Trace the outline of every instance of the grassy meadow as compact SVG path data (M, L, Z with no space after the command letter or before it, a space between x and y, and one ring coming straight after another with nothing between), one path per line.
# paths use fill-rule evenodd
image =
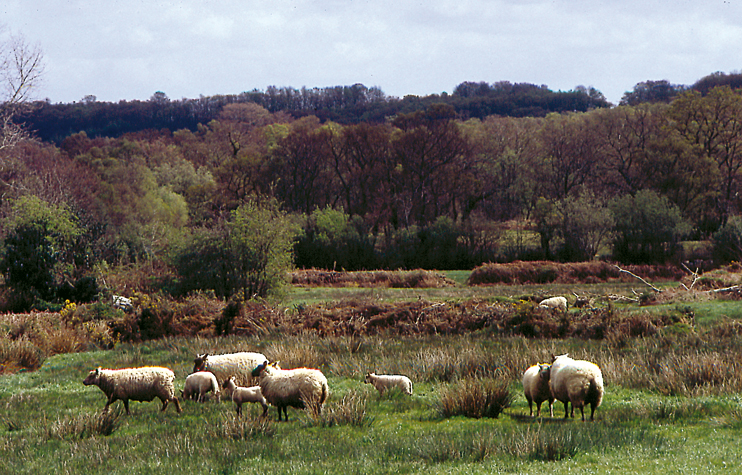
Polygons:
M623 295L628 299L645 290L635 283L564 284L467 287L463 275L452 275L455 287L415 289L305 287L293 289L283 303L284 314L321 302L352 299L382 301L423 300L448 303L474 299L517 307L526 295L591 294L598 306L609 305L616 316L634 322L627 334L611 333L602 338L537 338L503 333L490 327L462 334L378 334L323 336L308 331L213 337L206 332L193 336L169 336L147 341L114 343L110 349L88 343L42 358L37 370L5 371L0 377L0 473L67 474L195 473L234 474L263 473L428 473L577 473L742 473L742 333L739 301L680 293L674 284L664 284L676 297L644 307L629 299L607 304L609 296ZM105 396L97 387L85 387L81 381L94 367L167 366L176 372L176 389L181 389L197 352L223 353L244 350L259 351L289 367L306 365L321 368L328 378L331 394L321 413L289 409L290 421L278 423L272 407L268 419L259 417L260 407L247 406L239 419L231 402L184 402L182 415L171 406L162 414L159 402L131 402L132 415L126 416L119 401L104 415ZM552 419L544 402L541 419L530 418L519 378L529 365L568 351L572 357L595 361L603 371L607 391L593 423L564 418L563 404L555 403ZM412 398L395 391L381 396L362 380L365 372L408 374L415 384ZM656 330L633 333L649 314L666 312L683 316ZM21 337L0 347L0 353L22 350ZM0 325L7 333L19 332L8 319ZM573 308L569 315L578 320L582 310Z

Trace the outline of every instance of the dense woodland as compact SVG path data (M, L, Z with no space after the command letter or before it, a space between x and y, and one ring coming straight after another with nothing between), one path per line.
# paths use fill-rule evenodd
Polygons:
M468 269L485 262L520 259L587 260L603 257L629 263L674 262L697 259L720 262L741 259L742 99L738 75L718 73L685 88L662 81L640 83L614 108L594 88L555 93L542 86L505 83L461 83L451 95L393 98L363 86L306 90L271 88L239 95L172 101L159 92L146 102L98 103L93 96L74 104L35 103L27 112L15 116L39 137L0 150L0 195L2 262L5 283L19 291L9 306L21 308L37 301L90 298L96 291L90 277L97 266L140 265L171 268L173 277L161 286L174 294L208 289L225 298L241 290L245 296L266 295L288 257L296 266L344 269ZM275 266L261 261L267 255L285 257ZM689 251L686 240L707 243Z

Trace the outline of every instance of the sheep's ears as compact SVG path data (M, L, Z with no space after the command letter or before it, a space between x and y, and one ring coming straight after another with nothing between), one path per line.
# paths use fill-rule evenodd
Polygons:
M96 368L95 373L97 375L101 374L100 373L102 368L100 366Z

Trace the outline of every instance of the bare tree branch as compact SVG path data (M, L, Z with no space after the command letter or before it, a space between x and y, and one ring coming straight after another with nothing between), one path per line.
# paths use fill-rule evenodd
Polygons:
M29 45L22 36L9 34L6 40L0 41L0 101L0 151L10 148L28 136L22 125L13 121L14 116L31 100L33 92L40 84L44 69L43 54L38 46Z
M650 283L648 282L644 279L627 270L623 269L617 265L614 266L621 272L626 273L639 280L646 285L656 292L660 293L662 290L654 286Z

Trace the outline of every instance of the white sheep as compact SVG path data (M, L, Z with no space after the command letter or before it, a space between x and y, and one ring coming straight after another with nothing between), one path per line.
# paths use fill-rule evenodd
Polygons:
M367 373L365 377L365 383L370 383L382 394L387 390L394 388L398 388L404 393L408 395L412 395L413 385L411 380L407 376L399 375L378 375L374 373Z
M170 369L161 367L148 367L117 369L103 369L99 367L90 372L83 382L84 385L97 385L107 397L107 402L103 412L106 412L111 404L117 400L122 400L127 414L130 414L129 407L129 400L142 401L151 401L156 397L162 401L162 411L165 411L170 401L174 402L177 412L182 412L179 402L174 393L174 373Z
M193 372L206 371L213 373L217 379L218 384L222 384L230 377L235 376L235 383L239 386L251 386L255 381L251 375L254 368L267 359L262 353L248 352L235 353L218 355L202 354L197 355L194 361ZM230 397L229 391L225 391L225 396Z
M267 402L276 407L278 411L278 420L281 421L282 410L288 422L287 407L305 408L307 404L317 404L317 410L321 411L322 404L326 401L329 395L329 389L327 380L323 373L317 369L301 368L284 370L270 364L266 360L254 369L252 375L259 378L259 384L261 391Z
M543 308L554 309L558 309L566 311L568 307L567 306L568 303L566 298L562 296L556 296L558 297L553 297L542 300L537 307Z
M262 416L266 415L268 411L268 404L265 398L263 397L260 386L244 387L237 386L234 381L234 377L230 377L223 385L223 387L232 393L232 400L236 405L236 413L241 416L243 403L259 403L263 408Z
M121 296L113 295L113 308L120 309L126 312L132 312L134 308L131 299Z
M215 376L213 373L205 371L198 371L187 376L185 382L184 390L182 392L182 397L185 399L193 399L195 395L196 401L205 402L207 392L213 392L214 395L218 397L220 392L219 385Z
M591 407L590 421L594 419L595 410L600 406L604 392L602 373L599 367L593 363L582 360L575 360L566 355L555 356L551 367L550 386L553 397L565 404L565 420L569 415L569 403L573 404L571 413L573 418L575 407L581 411L583 421L585 420L584 411L584 406L589 403Z
M537 410L536 417L540 417L541 403L548 400L550 417L553 417L553 403L555 399L552 395L549 382L550 382L551 365L539 363L528 368L524 373L522 380L525 396L528 401L530 416L533 416L532 403L535 403Z

